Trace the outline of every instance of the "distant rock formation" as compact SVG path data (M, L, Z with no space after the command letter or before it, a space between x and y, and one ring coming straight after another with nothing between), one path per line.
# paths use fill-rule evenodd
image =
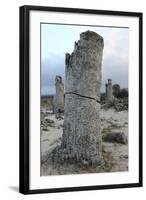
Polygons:
M56 94L53 99L53 112L56 113L60 113L64 112L64 85L62 79L62 77L57 75L56 74L55 82L56 90Z
M116 84L115 83L112 87L114 97L118 97L118 96L120 92L120 85Z
M107 105L111 104L113 102L114 98L113 93L112 80L113 79L108 79L108 83L106 84L105 85L105 89L106 87L105 91L106 89L105 101Z

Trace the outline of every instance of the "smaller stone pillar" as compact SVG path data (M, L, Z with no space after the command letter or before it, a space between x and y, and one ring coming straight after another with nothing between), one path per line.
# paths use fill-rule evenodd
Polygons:
M53 99L53 112L56 113L63 113L64 111L64 85L62 79L62 77L57 75L56 74L55 82L56 90L56 94Z
M112 83L112 79L108 79L108 83L105 85L106 89L106 104L108 104L112 103L114 99L113 94Z

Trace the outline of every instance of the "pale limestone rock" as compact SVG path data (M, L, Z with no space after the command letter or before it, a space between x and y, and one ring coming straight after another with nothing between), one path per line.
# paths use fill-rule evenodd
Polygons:
M105 101L106 99L106 104L111 104L112 103L114 99L113 92L112 79L108 79L108 83L105 85L106 89L106 98Z
M66 54L66 58L65 60L66 66L65 95L65 109L64 118L63 137L61 147L57 151L58 156L62 161L67 160L75 160L81 162L82 164L86 163L93 165L101 164L102 157L101 152L101 141L100 118L100 97L101 75L102 56L103 50L103 38L95 32L87 31L80 34L80 39L75 45L74 50L72 54Z
M57 75L55 79L56 93L56 94L53 99L53 112L56 113L60 113L64 112L64 85L62 79L62 77Z

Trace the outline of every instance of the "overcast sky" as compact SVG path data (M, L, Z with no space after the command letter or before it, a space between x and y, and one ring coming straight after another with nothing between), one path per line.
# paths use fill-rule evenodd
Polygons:
M112 78L114 84L120 84L121 87L128 88L128 69L129 47L129 28L119 28L101 27L81 26L65 25L45 24L41 24L41 94L44 95L51 94L55 94L55 89L54 85L55 81L55 76L58 75L62 76L64 80L65 66L65 53L72 53L74 46L74 42L79 40L80 33L88 30L96 32L101 35L104 39L104 45L102 67L102 85L101 90L104 91L104 87L106 82L108 78Z

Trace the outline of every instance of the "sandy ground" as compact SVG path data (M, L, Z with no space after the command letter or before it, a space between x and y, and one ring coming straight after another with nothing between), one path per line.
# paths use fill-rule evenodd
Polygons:
M61 141L63 129L62 130L63 124L63 115L57 119L55 115L45 109L42 109L41 112L41 165L41 176L64 174L73 174L105 172L109 172L128 171L128 112L126 111L117 112L112 109L104 110L103 108L101 111L101 119L102 135L107 134L113 133L120 132L124 133L127 139L127 143L123 144L115 142L102 142L102 151L104 163L101 167L94 167L83 166L76 163L65 163L61 164L57 163L53 163L49 158L49 156L54 148L61 144Z

